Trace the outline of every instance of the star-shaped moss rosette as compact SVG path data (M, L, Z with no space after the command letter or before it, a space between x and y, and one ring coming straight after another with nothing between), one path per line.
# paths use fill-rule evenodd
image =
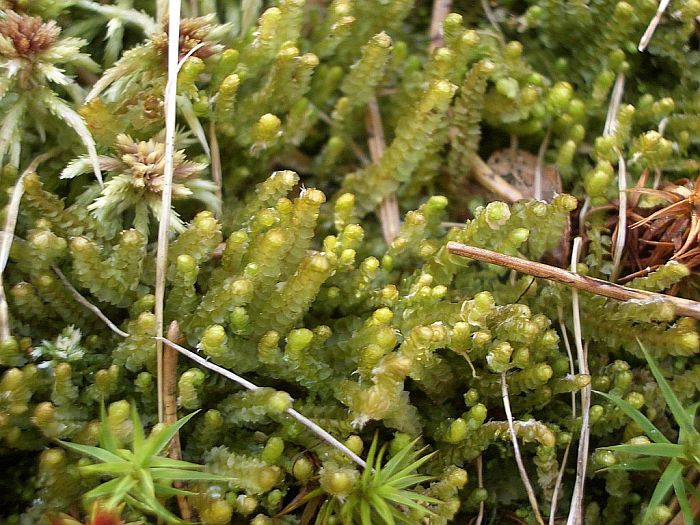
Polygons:
M422 522L423 518L436 515L427 505L441 503L440 501L416 490L420 484L432 480L431 476L418 474L418 469L431 458L433 454L421 455L422 450L414 450L415 441L398 451L390 460L383 464L383 460L387 449L387 443L378 450L378 440L376 434L366 458L367 467L359 477L354 469L324 469L320 475L320 487L307 495L305 501L311 501L318 497L330 496L322 505L317 515L316 525L327 525L334 516L339 522L351 524L370 525L379 523L408 525Z
M74 80L65 74L64 64L78 65L92 71L100 70L97 64L86 54L79 51L86 44L85 40L72 37L60 38L61 28L53 21L45 22L40 18L18 13L11 10L0 10L0 114L4 115L0 127L0 165L9 152L11 165L19 165L24 130L29 124L37 130L39 136L43 137L51 114L76 132L87 149L95 175L101 183L101 176L94 141L83 119L67 102L57 95L49 85L55 84L74 94L78 87Z
M174 481L207 481L230 482L230 478L201 471L205 466L189 462L161 456L179 430L199 412L194 412L180 419L172 425L166 425L146 438L139 415L134 404L131 405L131 421L133 425L132 449L121 448L117 439L110 430L104 406L102 405L99 443L98 447L60 441L63 446L79 454L95 459L97 463L80 467L81 474L87 476L112 477L83 495L86 500L104 500L103 510L115 509L123 502L138 510L158 517L169 523L187 523L167 510L161 500L178 495L189 496L195 493L171 486Z
M167 31L168 23L165 19L161 28L155 32L147 42L129 50L96 82L87 97L88 101L100 95L109 101L129 99L135 95L143 92L146 86L151 86L156 90L162 91L165 84L167 73ZM215 24L215 15L211 14L202 17L183 19L180 23L180 48L179 55L181 59L188 55L201 59L206 59L222 52L224 47L220 42L231 30L231 24Z
M98 196L87 207L94 217L104 225L108 234L114 234L129 225L124 224L123 216L130 212L133 217L133 227L148 238L151 214L157 218L159 214L165 177L165 144L157 138L146 141L138 141L125 134L119 134L114 145L115 156L100 155L98 161L101 169L111 174ZM202 172L207 168L206 164L187 160L184 150L175 151L173 159L173 175L172 198L176 200L189 198L201 201L210 209L216 209L218 204L215 195L216 186L213 182L199 178ZM80 157L68 165L61 174L61 178L73 178L89 169L88 158ZM184 226L175 210L171 210L171 227L176 231L184 231ZM94 193L89 190L86 195L90 196Z
M662 472L644 513L641 523L645 525L660 522L659 517L670 511L663 504L669 492L673 491L678 501L681 513L687 525L695 523L688 495L700 496L697 490L686 478L687 471L700 466L700 434L695 425L695 420L700 401L685 408L664 377L658 365L650 353L640 342L639 345L671 414L679 428L678 443L673 443L641 412L627 401L617 396L601 392L596 392L616 406L642 429L646 436L636 437L627 443L603 448L616 454L615 463L603 470L649 471Z

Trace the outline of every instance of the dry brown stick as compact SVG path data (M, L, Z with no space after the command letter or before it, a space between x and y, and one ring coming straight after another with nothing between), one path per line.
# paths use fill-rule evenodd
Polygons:
M700 303L695 301L662 294L633 289L618 285L599 279L575 274L566 270L545 264L526 260L475 247L449 241L448 246L449 253L516 270L523 273L553 281L594 294L622 301L654 301L665 302L673 307L677 315L700 319Z
M434 0L433 3L431 18L430 37L430 41L428 50L429 54L433 52L436 49L444 46L443 33L443 23L450 11L452 6L452 0Z
M177 374L178 352L169 346L165 345L163 357L164 424L169 425L174 424L177 420ZM173 459L182 460L182 455L180 437L178 431L171 441L168 450L168 456ZM192 510L188 501L185 496L177 495L177 501L181 516L184 520L189 521L192 519ZM178 322L173 320L169 326L167 332L167 339L181 344L182 340ZM175 482L176 488L181 488L181 483Z
M365 123L368 134L368 145L372 161L375 165L379 162L383 155L386 149L386 144L381 116L376 98L373 96L368 104L365 116ZM377 211L381 223L384 240L387 244L391 244L398 233L401 226L400 213L395 193L392 193L383 200Z

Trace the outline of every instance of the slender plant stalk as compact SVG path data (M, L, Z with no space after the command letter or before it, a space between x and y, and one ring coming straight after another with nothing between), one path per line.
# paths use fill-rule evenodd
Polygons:
M617 232L613 254L613 265L611 275L611 281L617 281L621 270L621 263L626 241L627 227L627 186L626 163L624 158L618 149L617 153L618 159L618 190L619 194L618 219Z
M242 377L230 371L211 362L178 344L163 337L158 337L157 340L176 350L190 359L204 367L221 375L233 381L249 390L259 390L258 386ZM305 426L315 434L328 443L345 454L362 468L366 468L366 462L342 443L335 438L329 433L311 420L292 408L288 408L285 412L300 423Z
M58 267L52 264L52 269L77 302L95 314L100 319L115 333L123 337L128 337L129 334L119 329L97 306L91 303L72 285L68 279Z
M622 301L636 300L641 301L657 301L669 303L678 315L700 319L700 303L690 300L667 295L628 288L599 279L581 275L553 266L506 255L496 252L449 241L447 245L449 253L516 270L519 272L557 282L564 285L598 295Z
M13 240L21 201L24 191L23 179L29 174L35 172L39 164L52 157L57 153L58 149L52 149L34 158L18 179L13 189L7 209L7 213L0 241L0 341L5 341L11 337L8 306L4 289L4 274Z
M502 200L508 203L513 203L524 198L522 193L501 177L493 172L486 162L477 155L473 154L470 159L470 163L471 172L475 179L486 189L494 193Z
M177 422L177 376L178 352L170 347L164 348L163 361L163 372L165 384L164 387L165 392L164 405L164 421L168 426ZM182 518L187 521L192 520L192 511L191 506L185 495L178 495L177 498L178 507ZM173 437L168 448L168 456L173 459L182 460L182 454L179 431ZM168 327L167 336L169 340L180 342L182 337L177 321L172 321ZM183 488L182 482L174 482L175 488Z
M483 475L483 460L482 455L479 455L476 460L477 470L477 479L479 488L484 488ZM485 502L481 501L479 505L479 511L476 520L475 525L482 525L484 517L485 511Z
M617 76L611 94L611 96L606 116L603 134L606 135L610 135L614 133L617 122L617 117L623 94L624 94L625 80L625 75L621 71Z
M589 448L590 432L589 418L591 399L591 385L589 384L581 390L582 420L582 426L578 449L576 477L567 525L581 525L583 521L583 501ZM574 333L574 340L577 351L579 373L589 375L587 356L587 350L583 346L579 304L578 291L574 288L572 292L572 302ZM571 258L571 270L575 275L581 244L581 238L577 237L574 241Z
M501 388L504 407L508 424L516 462L521 479L527 493L530 504L535 515L535 519L539 525L544 525L544 523L534 491L527 474L524 465L520 451L516 433L509 399L509 395L505 372L501 372Z
M544 156L549 145L551 134L551 128L549 126L538 151L537 161L534 174L534 181L533 196L535 200L542 200L542 173L544 162Z
M638 47L638 51L643 52L650 42L657 27L662 17L670 2L670 0L661 0L657 9L655 15L650 22L649 25L641 38Z
M490 23L496 31L497 33L501 34L502 32L501 28L492 9L490 4L490 0L481 0L481 4L485 15Z
M368 133L368 145L372 162L377 164L384 154L386 147L383 125L376 97L372 97L369 102L366 110L365 119L366 128ZM394 192L383 200L377 211L380 221L385 242L390 245L399 233L401 223L398 202Z
M571 442L568 442L565 448L561 463L557 476L550 506L549 525L555 525L556 515L556 511L558 503L559 493L562 485L564 473L570 452ZM558 308L558 314L560 326L560 330L568 356L570 373L573 377L575 373L575 365L567 330L563 318L563 309L560 305ZM575 420L577 415L576 402L576 392L571 392L572 415L572 419Z
M165 92L165 118L166 124L164 180L159 221L156 263L155 309L156 325L156 334L159 338L163 336L164 310L164 304L171 211L174 144L176 120L177 75L178 71L179 47L180 0L169 0L168 69L168 79ZM157 338L156 346L157 362L158 408L159 421L163 421L164 411L163 343Z
M211 160L212 178L216 185L216 194L218 202L218 211L220 214L223 209L222 174L222 169L219 145L216 130L216 126L214 122L211 122L209 129L209 142L211 150Z
M430 54L436 49L444 46L443 22L449 13L452 7L452 0L433 0L432 12L431 15L430 38L428 53Z

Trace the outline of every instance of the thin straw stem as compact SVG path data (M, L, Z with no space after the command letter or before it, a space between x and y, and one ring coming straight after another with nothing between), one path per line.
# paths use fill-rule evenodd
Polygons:
M259 390L258 386L238 375L209 361L197 354L163 337L157 337L156 340L161 342L174 349L204 367L219 374L249 390ZM288 408L286 413L306 427L322 439L345 454L357 464L363 468L366 468L366 462L342 443L335 438L329 433L311 420L292 408Z
M501 372L501 385L502 397L515 457L516 462L521 479L527 493L530 504L535 515L535 519L541 525L545 525L541 515L536 497L524 466L515 430L511 408L509 400L509 396L506 378L506 372Z
M168 80L165 91L165 120L166 125L164 178L159 223L156 263L155 303L156 337L162 337L164 328L164 303L171 210L173 169L173 162L176 119L177 83L179 52L180 0L169 0ZM158 339L156 344L157 364L158 410L159 421L163 421L164 413L163 349L162 343Z
M591 399L591 385L589 384L581 390L582 425L578 448L576 476L569 515L567 521L567 525L581 525L583 521L583 503L586 471L588 459L590 432L589 418ZM587 351L583 346L578 292L574 287L572 291L572 304L574 331L574 338L577 354L579 373L589 375ZM582 240L580 236L574 240L571 258L571 271L575 274Z

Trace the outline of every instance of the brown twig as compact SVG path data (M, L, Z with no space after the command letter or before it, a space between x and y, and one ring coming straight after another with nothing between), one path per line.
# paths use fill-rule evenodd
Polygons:
M379 162L383 155L386 149L386 144L381 116L376 98L373 96L368 104L365 116L365 123L368 134L368 145L372 162L375 164ZM384 199L377 210L381 225L384 239L387 244L391 244L394 239L399 233L401 223L399 207L395 194L391 194Z
M677 315L700 319L700 303L693 301L668 295L637 290L618 285L599 279L575 274L566 270L545 264L526 260L450 241L447 246L450 253L516 270L520 272L560 283L564 285L598 295L621 301L642 301L647 302L654 301L665 302L673 307Z
M177 374L178 352L170 347L166 346L163 353L164 407L164 423L168 425L174 424L177 420ZM182 460L182 454L180 438L178 431L171 441L168 450L168 456L173 459ZM177 495L177 501L181 516L184 520L188 521L192 519L192 509L186 497L182 495ZM181 343L182 337L180 331L178 321L172 321L168 327L167 336L169 340ZM176 488L182 488L182 484L176 481L174 484Z
M436 49L444 46L443 33L443 23L450 11L452 6L452 0L434 0L433 3L431 18L430 37L430 41L428 50L429 54L433 52Z

